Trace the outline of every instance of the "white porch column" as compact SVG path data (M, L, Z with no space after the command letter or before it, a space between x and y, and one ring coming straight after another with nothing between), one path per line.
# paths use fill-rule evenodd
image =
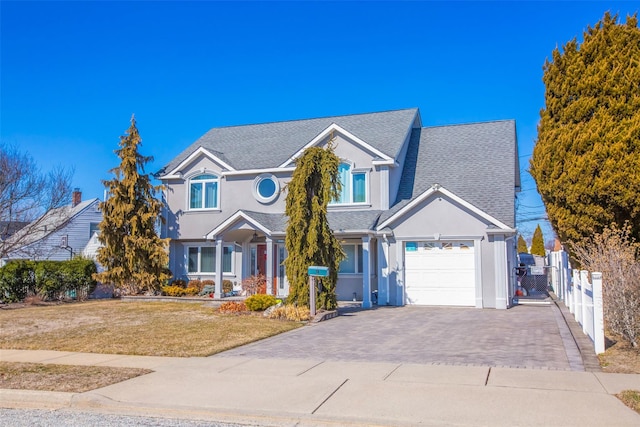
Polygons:
M368 235L362 237L363 255L363 289L362 308L371 308L372 305L371 300L371 289L370 285L371 281L371 254L370 247L371 239Z
M216 269L215 292L215 298L222 298L222 293L223 271L223 236L216 236L216 257L215 261Z
M378 277L378 305L389 305L390 301L389 290L389 276L390 272L389 259L389 242L385 233L382 239L378 239L378 263L380 274Z
M266 268L266 275L267 287L266 292L269 296L273 294L273 283L274 273L273 268L274 260L273 245L273 241L270 237L266 237L266 249L267 253Z
M499 234L494 236L494 253L495 261L494 259L495 269L495 293L496 297L495 306L496 309L506 309L508 305L507 297L508 293L507 289L508 283L506 279L508 274L506 259L507 255L506 250L505 237Z
M246 277L250 276L250 246L248 242L242 242L242 260L241 277L241 281Z

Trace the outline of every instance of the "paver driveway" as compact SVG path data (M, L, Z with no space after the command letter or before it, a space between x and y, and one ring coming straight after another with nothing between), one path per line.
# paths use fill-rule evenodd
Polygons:
M437 307L381 307L368 310L342 310L342 316L308 326L222 353L213 357L245 356L259 358L308 358L326 360L468 365L501 366L569 370L584 370L578 350L557 307L553 304L545 306L517 306L508 310Z

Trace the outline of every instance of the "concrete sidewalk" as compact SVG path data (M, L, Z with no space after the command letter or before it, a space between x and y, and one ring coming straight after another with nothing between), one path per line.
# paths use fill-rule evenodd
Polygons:
M45 363L150 368L154 373L85 393L58 393L0 389L0 406L15 408L50 408L219 421L273 426L290 425L474 425L510 426L519 425L572 426L640 426L640 416L622 404L613 394L625 389L640 390L640 375L470 366L352 362L308 359L262 359L245 357L171 358L42 351L0 350L0 360Z

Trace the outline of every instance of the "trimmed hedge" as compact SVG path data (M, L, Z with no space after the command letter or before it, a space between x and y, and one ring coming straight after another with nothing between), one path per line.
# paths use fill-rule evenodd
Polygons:
M8 302L18 302L24 300L27 296L37 295L44 300L77 299L82 300L87 298L96 287L96 282L93 278L93 274L97 272L96 265L92 260L78 258L67 261L10 261L4 267L0 268L0 300Z

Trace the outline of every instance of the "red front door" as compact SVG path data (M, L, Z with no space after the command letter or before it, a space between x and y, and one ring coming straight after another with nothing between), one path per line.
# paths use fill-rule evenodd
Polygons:
M267 248L266 244L257 244L257 268L258 274L264 275L266 278L267 272ZM277 258L275 255L273 261L274 264L273 273L271 295L277 295Z

